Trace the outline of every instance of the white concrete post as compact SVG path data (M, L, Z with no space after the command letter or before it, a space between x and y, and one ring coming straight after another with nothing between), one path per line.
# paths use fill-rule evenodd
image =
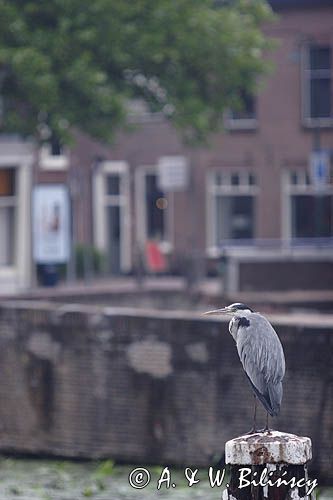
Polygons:
M241 436L227 442L225 447L226 461L229 465L231 475L226 489L223 493L223 500L267 500L271 499L278 500L311 500L314 489L317 484L317 480L310 480L307 471L307 462L312 458L311 439L276 431L268 431L263 433L258 433Z

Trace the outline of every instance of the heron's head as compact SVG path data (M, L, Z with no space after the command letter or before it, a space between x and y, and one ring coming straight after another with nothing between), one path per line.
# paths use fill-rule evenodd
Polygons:
M243 316L253 313L253 310L248 306L242 303L234 303L224 308L208 311L202 314L205 315L224 315L235 316L239 314Z

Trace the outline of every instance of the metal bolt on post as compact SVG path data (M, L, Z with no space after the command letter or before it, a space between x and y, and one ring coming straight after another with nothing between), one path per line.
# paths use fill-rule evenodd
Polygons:
M315 498L312 492L317 484L316 480L309 480L307 469L307 464L312 457L311 439L276 431L265 431L238 437L227 442L225 447L226 461L230 468L231 475L226 489L223 493L223 500L311 500Z

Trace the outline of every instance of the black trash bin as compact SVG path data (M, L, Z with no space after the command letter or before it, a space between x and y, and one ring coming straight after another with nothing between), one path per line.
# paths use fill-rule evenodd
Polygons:
M41 266L40 273L40 277L42 286L48 287L52 287L56 285L58 282L59 278L59 274L57 266L54 264L44 264Z

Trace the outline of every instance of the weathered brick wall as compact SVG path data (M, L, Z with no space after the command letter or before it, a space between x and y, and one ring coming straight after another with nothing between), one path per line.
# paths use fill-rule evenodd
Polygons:
M224 441L251 429L253 397L240 364L233 340L227 331L227 323L180 312L166 313L38 303L0 304L0 449L56 455L94 457L110 456L128 462L208 465L224 450ZM301 322L284 318L274 321L284 346L287 363L284 400L281 415L272 424L281 430L312 437L314 445L313 471L328 482L333 480L332 452L333 414L332 323L328 320L320 327L315 327L315 321L308 321L302 326ZM260 417L264 425L264 415L262 411Z

